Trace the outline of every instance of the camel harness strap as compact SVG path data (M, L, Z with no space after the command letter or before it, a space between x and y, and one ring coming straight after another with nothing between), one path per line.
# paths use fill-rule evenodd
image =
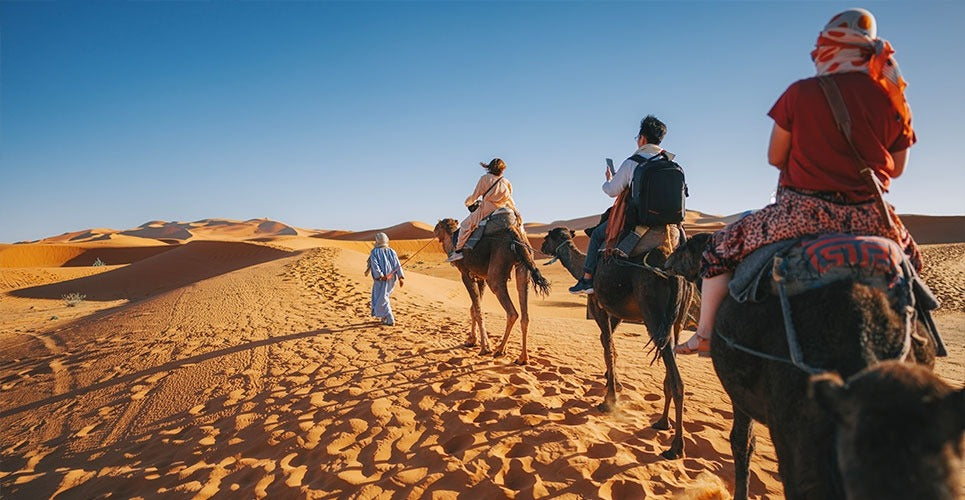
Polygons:
M782 312L790 359L775 356L742 346L732 339L722 334L718 330L717 336L727 343L728 347L744 352L763 359L790 364L805 372L813 375L827 372L828 370L812 366L805 362L791 314L791 308L785 285L786 279L778 270L780 269L780 257L776 257L774 265L773 279L777 285ZM907 305L904 311L904 337L901 351L897 359L904 362L911 350L911 337L915 313L913 306Z

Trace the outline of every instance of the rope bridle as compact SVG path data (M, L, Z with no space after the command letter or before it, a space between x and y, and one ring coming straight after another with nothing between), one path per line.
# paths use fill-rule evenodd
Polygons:
M554 257L552 258L543 265L550 265L558 261L562 257L559 252L561 248L569 244L573 245L572 240L568 239L564 239L562 243L561 243L556 247L551 255Z

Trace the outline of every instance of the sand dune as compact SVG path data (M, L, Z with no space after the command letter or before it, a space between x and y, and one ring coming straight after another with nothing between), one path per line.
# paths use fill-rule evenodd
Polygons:
M646 333L640 325L622 325L616 335L621 381L621 411L603 415L593 407L603 397L603 362L597 327L584 319L586 301L565 291L573 280L559 264L540 267L555 286L548 298L531 300L530 365L521 368L510 363L520 348L518 327L513 331L506 358L485 357L461 345L469 327L466 291L424 223L397 224L391 244L408 261L406 285L392 297L399 323L393 328L380 326L368 316L370 282L362 273L372 235L335 239L312 237L326 232L296 229L297 235L263 220L239 221L209 219L184 226L194 235L188 243L153 247L117 246L117 253L165 249L121 265L60 267L88 254L95 243L0 245L0 261L19 265L0 267L0 487L3 498L185 497L200 498L448 498L553 497L582 498L726 498L732 490L733 464L727 439L732 412L707 359L679 358L686 396L684 419L686 458L667 462L658 455L669 446L671 434L648 427L661 411L663 366L650 364ZM927 281L945 305L936 318L952 354L937 365L938 374L960 385L965 379L965 243L924 246ZM783 494L767 430L758 425L757 453L750 469L753 498L778 498ZM505 316L492 294L487 294L482 307L490 335L499 336ZM68 289L88 295L84 302L69 308L60 297ZM720 224L702 213L687 224ZM95 245L123 245L124 239L106 239Z
M434 226L422 222L414 221L409 221L385 228L368 230L356 232L333 232L321 233L316 237L323 237L327 239L354 241L373 241L375 233L384 232L392 240L402 240L425 239L433 237L432 231Z
M167 247L165 252L136 262L127 266L96 275L45 285L16 290L12 295L20 297L57 299L68 293L83 293L87 299L103 301L123 299L136 299L186 285L241 268L290 255L288 251L252 243L232 242L198 241L173 248Z
M171 250L172 246L111 246L79 245L12 245L5 248L0 248L0 267L50 267L73 266L91 266L98 258L106 264L114 265L130 263Z

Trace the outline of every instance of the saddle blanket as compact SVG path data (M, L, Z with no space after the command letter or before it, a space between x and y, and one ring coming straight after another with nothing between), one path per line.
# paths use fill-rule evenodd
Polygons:
M779 277L784 283L788 297L842 280L850 279L891 292L908 286L917 276L900 247L888 238L868 236L856 236L844 234L829 234L805 239L778 242L764 247L754 252L738 266L730 285L731 295L739 301L761 302L768 294L777 294L772 277Z
M769 296L778 296L778 280L783 284L785 293L789 297L842 280L853 280L885 291L899 310L911 305L924 323L935 343L938 357L947 355L943 340L932 320L930 311L939 307L938 300L918 274L898 244L888 238L839 234L829 234L820 236L779 242L760 248L747 257L737 268L729 287L730 295L739 302L761 302Z

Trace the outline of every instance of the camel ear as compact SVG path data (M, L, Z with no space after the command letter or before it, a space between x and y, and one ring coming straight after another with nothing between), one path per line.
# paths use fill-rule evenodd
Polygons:
M571 238L574 237L575 237L575 230L569 230Z
M845 420L847 404L847 390L840 376L837 373L829 372L812 376L809 380L808 391L809 397L817 402L824 410L833 415L836 420L841 421Z

